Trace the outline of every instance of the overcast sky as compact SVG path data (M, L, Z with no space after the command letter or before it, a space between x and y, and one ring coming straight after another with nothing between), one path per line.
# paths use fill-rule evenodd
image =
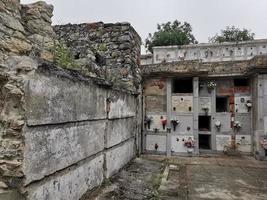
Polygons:
M228 25L234 25L238 27L251 29L256 34L256 38L267 38L267 0L46 0L46 2L54 5L54 11L53 24L77 23L103 21L104 22L130 22L142 38L144 40L151 31L153 33L156 29L156 24L176 20L189 22L193 28L193 33L199 42L207 42L208 38L219 32ZM36 2L36 0L21 0L21 3L27 3Z

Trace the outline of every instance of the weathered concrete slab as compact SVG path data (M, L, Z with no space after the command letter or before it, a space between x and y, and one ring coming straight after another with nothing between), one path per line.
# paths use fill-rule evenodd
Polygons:
M171 125L172 129L172 133L173 132L177 134L187 134L192 135L193 133L193 116L192 114L184 115L186 114L182 115L179 115L175 114L177 115L172 115L172 119L178 120L179 122L180 123L176 126L176 130L174 132L173 125Z
M108 123L106 134L106 143L105 147L108 148L109 148L122 142L128 139L133 136L136 130L135 129L134 118L124 118L126 119L121 119L109 120Z
M157 129L159 131L165 132L167 131L167 127L166 126L164 130L162 124L162 120L167 119L167 117L166 113L158 114L152 114L148 113L147 116L147 117L152 119L150 126L149 128L147 125L146 129L147 127L147 130L152 131L155 129Z
M167 101L166 103L167 99L166 96L161 96L157 95L159 96L146 96L145 99L145 107L147 112L166 112L167 106Z
M106 121L102 120L100 121L95 121L79 123L75 123L54 127L51 126L47 127L41 127L29 128L26 130L25 139L24 166L23 166L26 177L25 185L35 180L38 180L61 169L65 168L77 162L101 151L104 149L104 138Z
M75 169L67 170L69 172L64 174L54 177L44 182L33 187L27 188L29 194L27 199L34 200L77 200L88 190L101 184L103 180L103 167L104 159L103 155L101 155L89 161L80 166Z
M105 152L106 166L106 176L107 178L118 172L121 168L129 162L135 155L135 149L134 140L132 139L128 141L120 146L116 147Z
M109 91L108 95L109 105L109 111L108 118L111 119L117 118L130 117L135 116L136 110L136 100L134 96L129 94L119 92L115 91Z
M247 107L246 104L249 102L251 102L251 96L240 96L236 97L235 95L235 112L238 113L248 113L250 111Z
M162 96L166 95L166 84L167 80L163 78L164 79L150 79L145 81L144 86L144 95L162 95Z
M28 82L25 93L27 117L27 124L31 126L34 125L53 124L94 119L101 119L106 117L106 90L92 84L86 84L82 82L74 82L68 79L57 77L50 77L39 74L35 74Z
M186 142L190 137L193 141L194 139L193 135L182 135L184 136L178 135L172 135L171 138L171 151L177 153L186 153L188 152L188 148L186 147L184 143Z
M211 97L200 97L199 100L199 114L205 115L208 114L210 115L211 113L211 101L212 101Z
M162 152L166 152L167 149L166 144L167 142L166 135L146 135L146 150L151 151L156 151L155 147L156 143L158 147L157 151Z
M251 135L236 135L236 143L238 147L238 151L239 150L242 152L250 153L252 152L251 139Z
M235 116L235 121L239 121L241 123L241 127L237 132L237 134L250 135L252 135L251 114L249 113L236 113Z
M193 110L193 96L172 96L172 108L173 112L182 113L191 113Z
M228 146L231 144L231 135L216 135L216 150L218 151L222 151Z
M218 130L215 125L216 124L211 124L211 126L215 127L216 134L217 133L230 133L232 131L231 126L231 113L216 113L214 123L217 121L221 122L221 126Z

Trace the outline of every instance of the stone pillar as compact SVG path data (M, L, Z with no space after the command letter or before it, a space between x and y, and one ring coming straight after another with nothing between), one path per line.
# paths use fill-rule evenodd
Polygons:
M199 154L199 150L198 131L198 118L199 112L198 114L199 108L198 110L199 104L199 79L198 77L194 77L193 80L193 107L194 111L193 116L193 131L194 139L196 143L195 150L195 154Z
M169 77L169 79L167 79L167 89L166 87L167 91L166 93L167 97L167 115L168 125L166 126L171 127L171 121L170 123L171 118L172 106L172 99L171 101L172 95L172 81ZM171 156L171 133L167 131L166 140L167 140L166 142L166 146L167 156Z

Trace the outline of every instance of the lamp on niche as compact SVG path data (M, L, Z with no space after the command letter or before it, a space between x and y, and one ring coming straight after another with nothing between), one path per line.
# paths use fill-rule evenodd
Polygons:
M216 121L215 124L215 126L217 129L219 131L221 127L221 122L220 121Z
M150 128L151 122L153 121L153 117L151 115L150 117L146 116L145 117L144 122L145 128L146 126L149 130Z
M159 146L157 145L159 144L155 143L154 147L157 152Z
M161 122L163 130L165 130L167 123L167 119L162 116L159 118L161 118Z
M252 103L249 99L246 104L246 106L248 110L248 113L251 109L252 107Z
M238 121L234 121L234 125L233 123L234 128L238 131L241 127L241 123Z
M209 109L209 107L207 106L203 106L202 109L205 113L205 115L208 115Z
M180 121L176 119L172 119L171 121L173 128L174 131L176 131L176 127L180 124Z

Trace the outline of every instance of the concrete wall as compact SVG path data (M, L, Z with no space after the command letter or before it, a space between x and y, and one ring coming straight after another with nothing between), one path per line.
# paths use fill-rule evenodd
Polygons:
M152 54L148 54L146 55L141 55L141 63L139 64L143 65L146 65L153 64L153 55Z
M146 78L145 82L144 93L145 97L151 96L158 99L164 97L166 110L161 110L162 105L151 98L144 98L145 114L147 118L152 119L150 123L150 127L145 126L145 152L159 154L163 153L168 155L175 154L187 154L187 147L184 146L185 141L190 137L195 140L195 145L193 153L198 155L199 151L208 152L219 152L224 150L225 146L229 146L232 137L234 138L240 152L245 153L252 153L252 149L253 145L251 140L253 135L252 126L252 110L245 105L249 102L256 104L252 99L251 92L252 84L250 80L246 81L243 87L234 82L238 80L231 77L225 78L216 78L208 79L201 77L189 78L192 81L193 93L173 93L172 89L176 83L174 80L178 79L177 77L173 78L167 78L161 77L159 78ZM218 97L222 97L227 98L226 106L228 110L222 111L216 109L216 106L219 105ZM210 149L207 150L202 147L200 137L210 136ZM203 123L198 117L209 117L209 127L202 128L201 126ZM241 123L241 128L237 129L232 126L235 121ZM167 119L167 124L164 130L162 126L162 119ZM172 123L173 120L178 120L179 122L175 128ZM216 128L215 124L218 120L221 124L221 128ZM215 84L215 88L207 88L211 82ZM158 145L158 149L154 148Z
M137 145L136 140L138 136L136 127L138 123L136 116L138 107L137 102L137 95L120 91L115 91L100 83L94 83L93 79L83 79L75 77L65 70L62 70L51 67L43 70L41 65L36 72L31 74L25 84L26 114L26 124L23 130L25 146L24 149L23 172L24 176L23 186L23 191L27 192L26 199L33 200L50 200L59 199L70 200L79 199L86 191L95 187L102 183L103 180L115 174L135 156L137 151Z
M153 48L153 63L170 62L176 61L193 60L200 60L200 59L204 62L210 62L231 61L244 60L248 60L252 58L257 55L267 54L267 40L255 40L253 41L244 42L236 43L230 43L210 44L212 43L193 45L176 46L156 47Z
M263 139L267 139L267 110L266 106L267 98L267 75L265 74L255 75L253 82L255 89L253 92L253 101L257 104L253 110L253 114L254 122L253 120L254 134L253 142L254 146L254 152L257 157L258 158L262 160L267 160L267 150L262 147L261 142Z

